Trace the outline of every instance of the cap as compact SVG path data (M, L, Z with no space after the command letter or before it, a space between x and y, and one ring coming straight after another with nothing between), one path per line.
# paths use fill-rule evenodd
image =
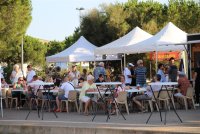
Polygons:
M128 63L128 66L134 67L135 66L131 63Z

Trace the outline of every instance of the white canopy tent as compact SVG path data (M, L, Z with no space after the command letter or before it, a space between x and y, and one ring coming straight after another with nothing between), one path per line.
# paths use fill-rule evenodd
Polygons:
M136 44L131 47L125 47L123 48L127 51L125 52L136 53L144 53L156 51L156 71L157 69L157 52L160 52L165 51L163 52L170 51L184 51L185 49L184 45L177 45L178 44L185 44L183 43L187 42L187 33L183 31L174 25L173 23L169 22L162 30L152 37L148 39L143 41ZM186 63L187 62L183 63L186 64Z
M94 50L96 48L97 48L96 46L92 44L88 41L82 36L73 44L73 45L61 52L57 54L50 56L46 57L46 61L49 62L72 62L89 61L95 61Z
M185 50L185 49L183 45L175 45L178 44L185 44L183 43L187 42L187 33L186 33L174 25L173 23L169 22L162 30L152 37L148 39L138 43L130 47L126 47L125 45L124 49L129 53L143 53L157 51L181 51Z
M137 43L147 39L153 36L148 33L144 31L138 27L135 27L134 29L127 34L120 38L116 40L101 47L95 49L95 54L101 54L99 55L107 54L111 54L126 53L126 50L124 48L125 46L128 47L133 45Z

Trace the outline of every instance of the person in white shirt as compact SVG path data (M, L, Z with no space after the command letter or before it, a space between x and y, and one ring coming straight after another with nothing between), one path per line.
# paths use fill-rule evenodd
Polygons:
M28 65L27 68L28 71L27 76L27 83L28 83L32 82L33 78L34 74L35 76L36 74L34 70L32 70L32 66L30 65Z
M125 83L127 85L131 85L132 80L131 69L131 68L135 66L131 63L128 63L128 66L124 69Z
M32 89L31 90L29 89L28 93L31 98L34 98L36 94L37 97L39 91L41 91L39 90L44 88L42 85L44 82L38 79L40 78L36 75L34 75L33 78L32 82L30 84L32 85L28 86ZM40 84L41 82L41 86Z
M70 74L72 78L72 82L75 87L78 86L78 81L80 77L80 73L77 69L76 66L78 65L72 65L72 71L71 69Z
M55 112L60 112L61 108L60 110L60 101L63 100L67 100L68 98L69 91L74 90L74 86L72 82L71 83L72 77L72 76L73 75L69 74L64 78L64 83L61 85L60 89L63 90L64 90L64 94L58 95L56 98L57 110L56 108Z
M133 101L138 105L140 110L142 111L146 109L142 106L142 105L140 101L145 100L151 100L153 96L153 94L149 86L148 85L147 90L144 94L140 95L137 96L133 98ZM162 86L160 85L153 85L151 86L153 91L160 91ZM161 75L157 74L156 77L156 82L154 83L160 83L161 77Z
M4 78L3 74L1 73L0 72L1 78Z
M30 84L29 82L30 85L28 87L28 91L27 95L29 100L32 100L30 99L35 98L36 100L36 101L37 107L39 103L38 102L39 100L38 99L43 99L43 95L42 90L43 89L45 88L42 86L44 82L38 79L40 78L36 75L33 76L33 80Z
M19 77L23 77L23 74L18 64L16 64L13 66L13 70L11 74L10 79L12 83L13 84L17 82Z

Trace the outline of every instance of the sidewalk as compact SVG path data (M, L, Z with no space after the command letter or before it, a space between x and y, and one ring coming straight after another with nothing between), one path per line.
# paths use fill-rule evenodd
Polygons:
M150 113L132 113L129 115L125 114L126 120L123 119L121 115L117 116L111 116L111 119L106 122L106 115L97 115L93 123L92 120L92 115L87 116L81 115L75 112L69 113L69 114L65 112L61 113L56 113L58 117L57 119L53 113L44 112L44 121L38 118L36 110L32 111L27 121L25 121L25 118L28 113L28 110L13 110L15 109L10 110L8 109L4 110L4 119L0 118L0 133L6 133L4 132L13 133L38 133L47 134L45 133L51 134L55 133L59 134L63 132L73 134L95 134L99 133L104 134L110 133L119 134L123 133L124 134L128 134L132 133L139 134L148 134L155 133L153 134L164 133L164 134L171 133L200 133L200 109L195 110L187 110L189 111L181 110L177 111L183 121L181 124L177 117L173 111L167 112L167 125L160 121L160 117L158 112L154 112L147 126L145 123ZM162 113L163 118L164 120L164 113Z

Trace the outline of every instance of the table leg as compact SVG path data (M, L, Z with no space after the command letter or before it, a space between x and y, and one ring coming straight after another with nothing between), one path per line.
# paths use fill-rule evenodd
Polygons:
M107 115L107 120L106 120L107 122L109 118L110 120L110 116L109 113L106 102L105 102L103 97L100 92L100 90L97 86L97 89L99 93L101 99L104 104L105 108L105 111ZM92 119L93 122L96 116L96 112L95 110L94 115Z
M164 125L166 125L166 118L167 110L165 110L165 120Z
M176 112L176 110L173 104L172 104L173 111L175 112L176 115L179 119L182 124L182 121L179 115L178 115L178 113ZM168 97L170 98L170 100L172 102L172 99L171 98L172 96L170 96L169 92L166 85L166 90L167 90ZM174 85L172 91L174 90ZM173 95L173 94L172 94Z
M111 93L111 95L115 104L116 104L118 110L124 119L125 120L127 119L125 117L119 108L119 106L115 99L113 91L109 88L109 90Z
M152 91L154 100L155 100L156 105L158 108L160 115L161 123L162 121L162 117L160 108L157 102L157 100L154 93L152 88L150 84L150 90ZM152 110L146 122L147 125L149 121L153 113L153 112ZM163 86L161 86L161 90L159 91L161 91ZM158 93L158 95L157 98L159 95Z
M43 90L46 92L44 92L47 96L47 104L50 104L50 97L49 99L50 91L50 87L48 88ZM44 112L43 101L43 97L42 100L42 105L41 109L42 115L42 121L43 119ZM54 114L56 118L58 118L57 114L53 111Z

